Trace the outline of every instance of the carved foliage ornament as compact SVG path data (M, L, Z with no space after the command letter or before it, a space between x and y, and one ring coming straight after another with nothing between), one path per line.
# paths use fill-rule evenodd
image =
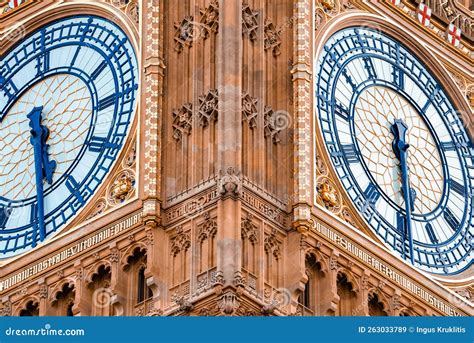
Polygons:
M12 306L10 301L4 301L2 307L0 311L0 316L11 316L12 314Z
M273 254L276 259L279 259L281 256L280 241L277 239L276 234L276 229L273 229L271 233L272 234L266 235L264 242L264 248L266 253L269 254Z
M258 101L257 99L252 97L246 92L245 91L242 95L242 121L246 121L247 122L250 129L252 129L256 127L257 123L257 118L258 114L257 105Z
M171 248L170 250L172 255L175 256L182 251L186 251L191 245L191 240L188 232L184 232L182 227L178 227L176 230L176 234L171 240Z
M209 35L211 31L217 33L218 29L219 9L219 5L217 0L212 0L208 7L200 10L201 17L200 22L204 29L203 32L203 38L206 39Z
M123 12L137 24L139 23L139 7L138 0L109 0L107 1Z
M213 219L208 218L200 228L199 227L198 234L198 241L201 242L205 241L206 239L215 237L215 236L217 232L217 222Z
M46 299L48 296L48 288L46 284L41 284L39 288L39 298L42 299Z
M104 213L108 206L107 204L107 200L104 198L100 198L95 204L90 214L86 217L87 220L97 216L103 213Z
M180 54L183 50L184 46L192 47L192 43L200 39L207 39L212 31L213 32L217 33L218 29L219 6L217 0L212 0L208 7L200 10L200 17L199 21L195 21L193 16L187 16L179 22L174 23L175 31L174 39L175 43L175 50Z
M275 57L281 54L281 31L276 29L276 28L272 21L268 19L265 20L264 35L264 49L267 50L271 50L273 54Z
M224 315L230 315L234 313L239 307L240 303L236 294L232 292L228 292L228 293L223 294L219 300L218 305L218 307Z
M117 205L124 202L132 197L134 193L135 185L135 174L133 170L127 169L128 170L123 170L115 176L110 187L108 191L108 202L111 204Z
M326 177L321 177L323 178L318 179L317 186L317 199L318 203L322 205L327 209L335 213L339 213L341 209L342 202L334 184L330 179Z
M315 5L316 25L316 29L321 25L323 21L327 20L345 11L345 10L354 8L354 7L350 0L317 0Z
M172 296L172 300L179 306L179 311L189 312L193 310L194 308L193 304L191 303L187 297L175 294Z
M250 41L254 41L257 37L258 21L259 12L257 11L252 10L247 3L243 3L242 12L242 32L243 34L248 36L250 40Z
M229 194L234 195L240 195L242 187L242 182L241 173L232 167L228 167L226 171L220 171L220 177L218 180L217 187L220 194L223 195Z
M251 243L255 245L257 242L257 226L252 222L253 216L249 213L248 217L241 222L241 235L242 239L248 239Z
M399 310L401 308L400 301L400 296L397 294L395 294L391 299L391 306L393 310Z
M193 41L197 39L198 34L195 32L199 32L199 30L196 30L196 26L199 27L194 21L194 16L185 16L179 23L175 23L174 26L176 30L174 37L175 45L175 49L178 53L182 52L184 46L191 46Z
M206 127L208 126L210 122L213 122L217 120L218 112L218 91L214 89L215 90L209 90L207 94L199 96L199 121L201 126Z
M173 138L178 141L182 139L183 136L190 134L192 127L192 118L193 114L192 109L192 103L186 103L180 108L173 111Z

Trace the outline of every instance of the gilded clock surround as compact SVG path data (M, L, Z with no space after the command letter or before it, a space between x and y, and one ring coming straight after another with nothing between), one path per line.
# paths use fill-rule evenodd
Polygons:
M315 147L306 138L319 130L311 118L311 111L302 104L311 104L313 56L308 51L318 52L320 46L331 33L349 25L374 26L404 36L409 45L428 60L460 110L468 111L465 99L437 61L384 19L367 12L377 12L374 8L357 2L337 1L336 11L319 20L317 27L311 27L315 8L309 0L298 0L298 6L285 8L282 16L300 16L291 28L276 20L276 27L285 28L279 35L279 55L269 50L269 59L286 66L288 57L293 57L292 103L287 109L294 117L291 123L294 134L291 138L297 148L293 167L295 195L289 190L286 198L268 189L250 171L252 167L232 165L236 159L225 157L227 164L202 181L193 177L188 187L166 198L158 195L170 187L160 174L162 153L172 138L172 107L160 94L171 85L163 84L164 76L176 73L170 64L164 65L166 50L173 50L173 44L163 44L159 32L175 33L166 21L157 22L168 3L150 1L147 7L140 10L140 27L149 31L141 51L144 70L140 115L132 129L138 133L130 136L115 168L87 208L52 243L58 253L65 247L71 246L84 229L90 235L109 224L125 230L100 243L49 268L39 277L33 276L1 292L0 306L2 315L18 315L22 309L37 303L40 315L56 315L71 304L73 314L98 314L91 307L94 286L110 298L111 314L156 315L289 315L336 314L363 315L371 313L366 303L375 297L389 315L429 315L446 313L382 275L362 260L353 256L318 233L319 224L336 228L340 234L350 233L361 247L369 247L372 254L416 282L421 282L428 290L463 314L472 313L472 307L427 277L390 257L355 211L336 178L316 132ZM115 20L137 39L138 26L120 6L90 3L80 5L72 3L48 11L31 21L36 27L56 16L86 10ZM238 239L243 241L246 257L240 270L231 270L219 252L213 258L210 247L219 248L213 240L213 227L217 227L216 240L229 238L229 231L220 231L224 227L239 227ZM133 280L134 269L146 266L145 276L154 296L138 304L127 298L127 292L120 280ZM320 276L323 300L316 308L308 309L298 301L307 279ZM0 266L5 275L10 275L45 255L40 249ZM123 202L110 207L109 196L122 194L131 182L117 183L128 169L136 174L134 186ZM344 277L352 285L357 305L347 310L339 295ZM438 279L467 298L473 295L468 280ZM268 139L275 154L293 150L287 144L287 131L282 129L278 146ZM237 1L232 9L219 8L217 15L227 22L244 7ZM278 104L257 102L257 130L263 128L263 106L270 105L278 111ZM222 26L206 40L206 44L219 37L231 37L235 32ZM243 91L232 97L224 91L218 94L219 102L231 100L241 106ZM189 259L199 243L203 248L199 256L202 266L194 266ZM315 31L314 47L308 38L302 43L292 42L293 31L311 38ZM259 259L270 258L272 267L252 264L252 253ZM166 143L157 139L156 125L170 127L165 131ZM223 220L222 214L235 212L238 218L233 222ZM195 126L188 137L198 142L198 130L207 130ZM220 111L215 125L222 129L226 119ZM130 155L136 154L136 166L128 166L126 162ZM283 17L273 8L267 8L272 19ZM310 257L319 265L318 269L303 262ZM253 98L261 99L261 93L247 89ZM210 86L195 94L196 98L214 87ZM199 7L205 10L210 4L203 0ZM235 20L234 27L242 31L242 23ZM257 146L244 139L250 151ZM258 9L261 5L252 3L249 8ZM228 141L235 142L236 136L227 136ZM189 51L199 49L196 43ZM207 44L208 54L214 50ZM265 26L261 15L259 25ZM303 150L306 159L299 158ZM287 268L286 263L299 268ZM375 6L389 6L378 2ZM186 144L182 137L178 144ZM99 279L105 283L90 282ZM241 39L252 44L247 37Z

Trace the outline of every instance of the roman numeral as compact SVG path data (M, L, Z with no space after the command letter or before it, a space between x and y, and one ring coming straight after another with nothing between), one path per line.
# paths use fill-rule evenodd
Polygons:
M441 144L444 151L455 151L456 149L456 144L452 141L448 142L442 142Z
M93 136L89 142L88 144L89 146L89 150L93 152L100 152L104 149L106 148L117 149L119 145L111 143L107 140L107 137L101 137Z
M42 55L37 58L37 63L36 67L37 71L37 75L35 76L41 76L45 74L49 69L50 65L50 55L49 51L44 51Z
M111 106L115 104L116 100L116 95L115 93L110 95L105 98L100 100L98 106L98 111L100 111Z
M79 191L79 185L73 176L69 175L66 181L66 186L70 192L70 193L74 195L81 204L83 204L85 203L84 199Z
M464 197L466 194L464 185L462 185L456 181L452 179L450 179L449 182L449 184L452 190L460 195Z
M334 111L337 116L338 114L338 116L346 121L348 121L350 115L348 109L343 106L342 104L338 103L336 103Z
M376 186L371 183L369 183L369 184L365 191L364 192L366 198L372 206L375 205L380 197L380 194L377 189Z
M433 229L433 228L430 223L427 223L425 227L425 228L430 240L433 244L437 244L439 242Z
M457 231L457 229L459 225L459 221L448 207L446 207L443 214L444 218L453 231Z
M107 62L106 61L102 61L104 62L100 63L98 67L92 72L90 76L93 81L99 76L106 67L107 66Z
M342 149L343 153L346 158L347 162L350 163L350 164L359 162L359 160L357 152L356 152L354 144L344 144L346 145L342 145Z
M8 207L0 206L0 229L5 229L9 218L11 213L11 209Z
M345 67L342 71L342 74L346 80L347 83L351 86L352 90L356 91L357 86L352 79L352 78L348 73L346 68Z
M392 74L393 78L393 83L400 89L404 89L404 73L402 69L396 66L393 66L393 70Z
M367 57L363 57L364 64L364 68L367 70L369 78L372 79L378 78L377 77L377 76L373 62L371 58Z
M405 221L406 219L404 215L403 215L399 212L397 212L397 219L396 217L397 223L397 230L402 234L404 238L406 234L406 228Z
M10 99L13 99L18 91L17 87L16 86L12 81L11 79L7 81L6 80L4 76L0 75L0 91L3 91L6 96ZM1 115L0 118L0 122L1 122L3 118Z

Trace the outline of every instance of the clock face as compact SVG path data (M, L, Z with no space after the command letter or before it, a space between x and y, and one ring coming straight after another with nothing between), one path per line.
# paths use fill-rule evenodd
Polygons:
M137 60L131 44L124 32L112 22L98 17L88 16L77 16L63 19L44 26L19 43L0 60L0 140L2 144L0 152L0 258L12 256L34 247L38 242L52 235L84 207L105 178L120 152L132 122L136 106L138 83Z
M381 33L364 28L348 28L334 34L327 42L319 58L316 85L317 115L325 144L335 169L350 198L373 230L393 251L423 270L440 274L459 273L472 265L473 256L474 208L474 148L456 110L442 87L421 62L399 42Z

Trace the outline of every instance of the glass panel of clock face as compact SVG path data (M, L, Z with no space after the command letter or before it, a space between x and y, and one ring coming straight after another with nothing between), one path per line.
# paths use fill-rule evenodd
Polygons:
M474 174L474 149L459 115L443 88L420 60L398 41L380 32L364 28L352 27L335 33L327 42L317 61L315 92L316 113L325 144L333 165L344 188L358 210L378 236L393 252L422 269L433 273L444 274L459 273L472 265L473 255L474 208L473 204ZM402 157L396 141L397 131L393 131L396 120L404 123L406 130L402 139L409 145Z
M18 43L0 59L0 258L16 255L37 245L40 240L39 228L40 218L44 218L45 237L49 237L78 213L94 194L112 167L124 143L134 116L137 101L138 81L137 59L131 43L124 32L115 24L105 19L93 16L77 16L62 19L44 26ZM34 132L29 114L36 108L41 108L41 124L45 131L40 151L48 157L35 153L32 136ZM45 177L45 168L47 160L56 163L50 184ZM37 173L42 173L42 192L38 191ZM40 196L44 205L43 214L39 205Z

